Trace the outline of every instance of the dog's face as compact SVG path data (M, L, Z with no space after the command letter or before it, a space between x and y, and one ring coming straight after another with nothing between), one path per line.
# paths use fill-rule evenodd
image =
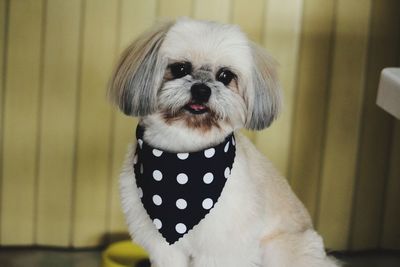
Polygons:
M268 126L277 115L280 104L280 100L274 65L274 61L255 45L248 41L244 34L236 26L186 19L181 19L174 23L165 24L141 36L125 51L113 77L110 89L110 96L125 114L133 116L139 116L152 122L184 128L188 130L204 133L211 131L220 131L225 133L243 127L259 130Z

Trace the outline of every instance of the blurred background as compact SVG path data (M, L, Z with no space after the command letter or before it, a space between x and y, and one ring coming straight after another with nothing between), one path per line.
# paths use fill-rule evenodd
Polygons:
M280 63L279 71L285 99L285 108L279 119L268 130L246 134L287 178L296 193L308 209L328 248L333 250L400 249L400 122L375 105L380 71L385 67L400 65L400 0L115 0L0 0L0 246L27 246L36 245L79 248L98 247L126 236L126 228L120 208L118 194L118 175L127 145L133 139L136 120L124 116L109 105L105 96L108 79L120 53L137 36L157 21L186 16L237 24L255 41L267 49Z

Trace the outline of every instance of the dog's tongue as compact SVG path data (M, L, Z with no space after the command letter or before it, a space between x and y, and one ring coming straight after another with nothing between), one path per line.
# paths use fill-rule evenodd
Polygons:
M197 104L193 103L189 105L191 109L198 111L204 110L206 107L200 104Z

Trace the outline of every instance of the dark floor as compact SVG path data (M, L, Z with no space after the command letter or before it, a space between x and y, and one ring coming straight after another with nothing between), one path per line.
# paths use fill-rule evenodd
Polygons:
M344 263L344 266L353 267L400 267L400 251L366 251L364 252L340 253L333 253L334 256Z
M76 250L72 251L68 250L44 248L0 248L0 267L76 267L101 267L101 250ZM355 267L400 267L400 251L371 251L369 252L343 253L335 253L333 254L347 265L344 266Z

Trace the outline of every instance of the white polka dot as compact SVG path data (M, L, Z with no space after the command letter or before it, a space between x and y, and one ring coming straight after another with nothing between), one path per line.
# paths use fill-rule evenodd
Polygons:
M229 148L229 142L227 142L224 148L224 152L227 152Z
M158 219L157 218L153 220L153 222L157 229L161 229L162 227L162 222Z
M225 179L226 178L228 178L230 174L230 169L231 168L227 167L224 172Z
M154 204L158 206L160 206L162 203L162 198L158 195L154 195L152 198Z
M138 187L138 192L139 198L142 198L143 196L143 191L141 187Z
M235 139L236 138L232 137L232 143L234 147L235 145Z
M159 157L161 156L163 152L162 151L157 149L153 149L152 152L154 156Z
M206 173L203 177L203 180L205 184L209 184L213 181L214 177L214 175L210 172Z
M207 198L203 200L202 205L203 208L209 210L207 209L211 209L213 205L213 200L211 198Z
M215 149L213 148L211 148L204 151L204 153L205 157L208 158L209 158L213 157L215 153Z
M178 199L176 202L176 204L177 208L181 209L181 210L186 208L187 207L187 203L186 200L182 199Z
M181 223L178 223L175 228L176 232L181 233L179 234L183 234L185 233L187 229L185 224Z
M178 183L181 184L186 184L188 180L188 176L186 174L182 173L181 173L177 175L177 179L176 177Z
M190 153L178 153L177 156L179 159L184 160L188 158L189 154Z
M140 167L140 172L142 175L144 171L143 167L143 164L141 164Z
M154 171L153 172L153 178L157 181L161 181L163 177L162 173L160 172L162 171L156 170Z
M139 145L140 149L142 149L143 141L144 140L138 139L137 141Z
M138 156L137 154L134 156L133 163L136 164L138 160Z

